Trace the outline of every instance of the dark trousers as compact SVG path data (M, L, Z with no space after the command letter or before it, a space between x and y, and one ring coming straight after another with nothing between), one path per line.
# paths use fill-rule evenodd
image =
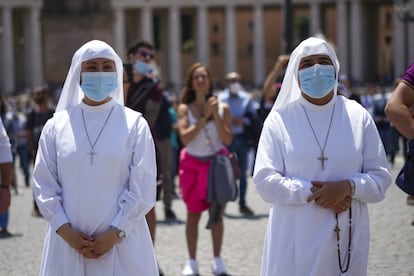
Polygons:
M228 150L231 152L235 152L237 155L239 163L242 173L239 184L240 191L239 192L239 206L245 206L246 204L245 198L247 190L247 181L246 177L247 163L247 159L249 147L248 146L243 135L234 135L232 143L228 146Z
M172 149L171 144L169 139L165 139L157 142L157 147L159 151L159 160L161 164L162 180L162 190L164 207L167 209L170 209L172 204L172 189L173 185L171 181L172 167Z
M19 157L20 161L19 165L23 172L25 181L25 186L28 187L30 186L30 175L29 168L30 160L29 153L29 149L27 145L18 145L16 150Z

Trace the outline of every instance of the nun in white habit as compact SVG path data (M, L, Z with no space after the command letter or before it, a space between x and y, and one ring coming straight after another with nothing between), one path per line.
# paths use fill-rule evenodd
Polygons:
M40 275L95 276L108 275L158 275L156 260L148 227L144 215L155 205L156 177L156 169L154 145L150 130L146 121L141 114L125 107L123 103L122 61L110 46L103 41L93 40L83 45L74 55L54 116L45 125L41 135L33 173L35 197L41 212L48 223L40 269Z
M371 116L362 106L355 102L337 94L339 63L334 50L326 41L313 37L305 40L292 52L281 90L272 110L265 121L258 147L253 179L255 187L265 201L271 204L261 269L261 276L301 276L366 275L369 245L369 221L367 204L378 202L384 199L385 193L391 182L389 167L383 146Z

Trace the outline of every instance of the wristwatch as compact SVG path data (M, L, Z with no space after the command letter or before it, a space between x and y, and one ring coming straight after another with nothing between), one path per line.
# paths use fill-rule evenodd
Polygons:
M112 226L110 227L114 230L115 230L118 236L118 237L122 239L126 237L126 235L124 231L116 227Z
M355 194L355 181L354 183L353 179L349 179L348 181L350 188L351 192L350 196L351 195L352 198Z

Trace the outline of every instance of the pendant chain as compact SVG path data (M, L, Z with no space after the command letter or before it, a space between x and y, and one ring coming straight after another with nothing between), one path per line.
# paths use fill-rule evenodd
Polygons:
M84 127L87 137L89 143L91 148L91 152L87 153L91 156L91 166L93 163L93 156L98 153L94 151L94 148L102 133L113 111L114 107L112 107L106 119L95 140L93 144L92 143L87 129L85 120L84 116L84 112L82 108L81 112L82 110L82 118Z
M333 119L333 117L335 109L335 105L334 103L333 107L329 125L327 133L325 139L323 147L321 145L317 137L310 120L305 108L302 104L302 107L303 109L307 120L312 132L315 139L318 145L321 152L321 157L318 157L318 160L320 160L322 165L322 171L324 168L324 163L328 158L327 159L324 155L324 153L326 146L327 142L330 132Z
M343 269L343 267L341 257L340 242L339 244L340 238L339 233L340 231L338 219L338 213L335 213L336 222L336 226L334 232L336 232L337 246L337 248L338 262L341 273L345 273L348 271L350 263L351 254L351 250L352 230L352 207L350 207L349 210L349 231L348 235L349 237L348 244L347 257L347 261L345 269Z

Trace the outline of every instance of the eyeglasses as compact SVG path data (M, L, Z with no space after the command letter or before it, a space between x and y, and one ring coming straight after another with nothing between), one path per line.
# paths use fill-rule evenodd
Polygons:
M154 58L154 54L150 52L143 50L142 49L139 53L140 56L144 58L147 58L148 57L152 60Z
M200 78L203 80L207 79L208 77L209 76L205 75L199 74L201 75L195 75L191 78L193 78L193 80L198 80Z

